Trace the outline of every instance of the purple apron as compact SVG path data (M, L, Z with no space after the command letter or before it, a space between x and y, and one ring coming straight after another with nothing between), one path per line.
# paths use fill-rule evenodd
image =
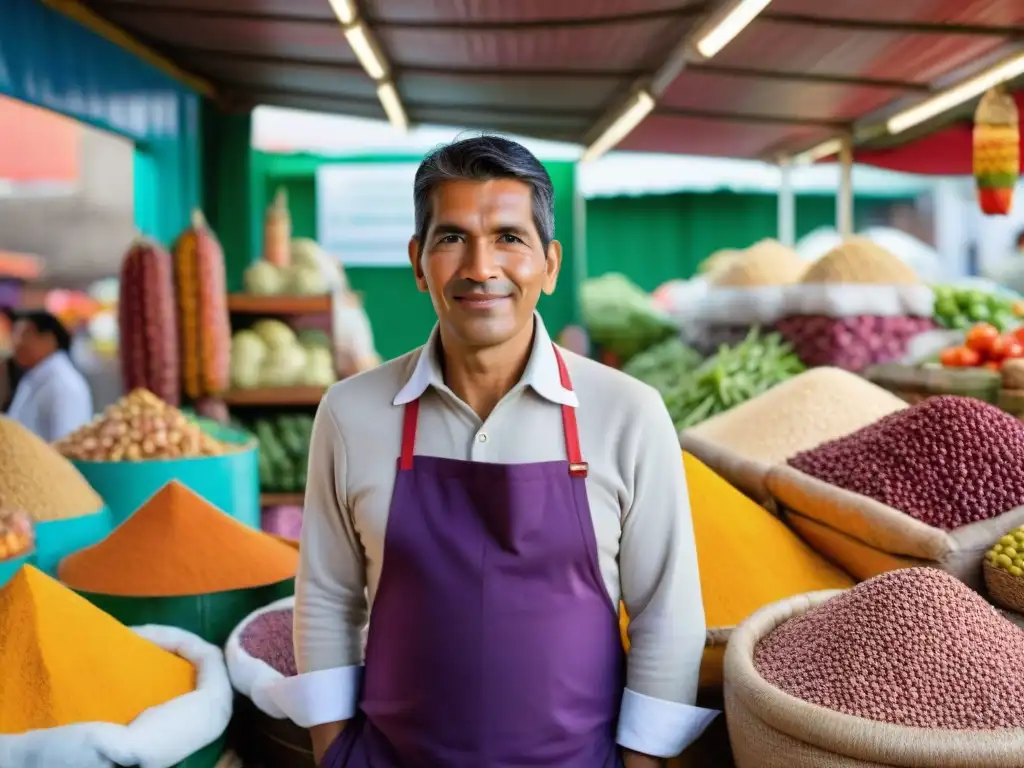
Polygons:
M567 460L510 465L414 456L419 400L405 406L402 447L387 526L382 573L372 609L366 651L364 684L359 710L324 756L323 768L612 768L620 764L614 736L624 681L624 660L617 615L600 574L596 540L585 487L587 465L581 458L575 409L562 405ZM572 390L568 371L556 346L555 351L563 387Z

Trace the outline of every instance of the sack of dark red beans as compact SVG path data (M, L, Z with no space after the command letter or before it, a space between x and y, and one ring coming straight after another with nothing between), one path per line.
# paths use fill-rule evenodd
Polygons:
M1024 523L1024 423L990 404L966 396L935 396L885 417L852 433L797 454L770 471L766 486L785 520L818 551L861 580L889 570L924 564L946 571L974 589L984 591L982 560L994 541Z
M294 597L289 597L274 602L250 614L232 632L225 647L225 658L231 683L238 695L235 709L239 753L244 762L286 768L311 768L315 763L307 727L293 722L280 706L282 683L297 675L293 646Z
M808 268L799 283L787 289L785 313L774 325L806 366L834 366L857 373L873 365L899 360L907 354L909 344L916 336L934 329L934 293L930 287L921 283L914 271L895 256L865 238L851 238L826 254Z

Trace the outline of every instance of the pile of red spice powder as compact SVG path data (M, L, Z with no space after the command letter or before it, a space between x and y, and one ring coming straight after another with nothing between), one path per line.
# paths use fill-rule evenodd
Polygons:
M286 677L298 675L297 671L293 645L293 608L268 611L259 615L245 626L240 635L239 639L242 649L251 656L261 660Z

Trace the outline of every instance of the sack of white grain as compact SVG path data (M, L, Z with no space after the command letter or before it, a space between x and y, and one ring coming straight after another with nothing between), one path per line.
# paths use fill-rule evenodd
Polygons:
M855 432L793 456L771 470L765 483L785 521L817 550L857 578L864 579L889 570L924 564L946 571L976 590L983 587L982 560L992 543L1009 530L1024 524L1024 423L992 405L966 396L936 396L890 414Z
M890 253L866 238L854 237L845 241L809 267L798 284L787 288L783 315L774 327L794 346L799 357L808 366L831 365L856 372L875 364L898 360L905 355L910 341L919 334L933 329L934 295L930 287L922 284L912 269Z
M996 613L980 596L934 568L913 568L888 573L842 592L818 592L786 599L757 611L733 632L725 657L725 706L736 768L1019 768L1024 750L1024 721L1016 694L1019 660L1024 650L1024 633Z
M907 405L900 398L857 376L836 368L818 368L803 373L778 385L758 396L681 433L680 440L683 449L697 457L749 496L763 504L772 498L765 482L771 469L796 454L852 432Z

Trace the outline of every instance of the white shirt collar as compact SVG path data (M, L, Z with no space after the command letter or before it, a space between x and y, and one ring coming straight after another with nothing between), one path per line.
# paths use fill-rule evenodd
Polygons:
M518 386L530 386L538 395L556 404L578 407L578 399L575 392L562 387L557 362L550 337L539 314L534 313L535 331L530 359ZM437 356L439 340L439 330L436 324L427 342L421 349L416 365L409 379L393 400L393 405L404 405L417 399L430 387L447 389L444 383Z

